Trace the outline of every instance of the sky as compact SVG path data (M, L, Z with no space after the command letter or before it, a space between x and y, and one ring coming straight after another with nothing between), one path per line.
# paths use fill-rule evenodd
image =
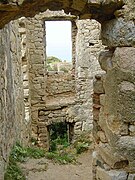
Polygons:
M71 32L71 22L69 21L46 21L46 41L47 45L46 50L47 56L54 56L62 60L71 61L72 55L72 49Z

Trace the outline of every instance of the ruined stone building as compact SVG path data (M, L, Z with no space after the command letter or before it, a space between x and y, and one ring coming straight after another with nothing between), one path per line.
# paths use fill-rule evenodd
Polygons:
M17 21L18 25L20 38L21 42L21 55L23 79L24 90L25 106L25 122L27 130L31 129L31 135L26 133L24 134L29 137L29 135L34 138L38 141L39 146L47 148L49 147L49 127L52 123L61 122L66 122L69 126L69 136L71 134L76 135L82 131L90 130L94 126L92 125L93 119L92 110L93 79L96 72L102 72L99 66L98 59L99 53L103 47L99 39L100 33L100 24L94 20L77 20L77 17L71 15L67 15L62 12L53 12L47 11L38 15L33 18L22 18ZM71 71L67 73L54 71L47 71L46 64L46 34L45 21L50 20L62 20L71 20L72 28L72 67ZM85 62L81 59L87 59Z
M69 138L71 139L84 131L92 130L95 146L93 154L93 179L98 180L135 180L135 78L135 0L75 0L71 1L67 0L58 0L54 1L44 0L36 0L29 1L25 0L11 1L0 1L0 80L1 84L0 88L0 106L1 110L0 117L0 180L4 179L4 173L12 146L18 140L27 145L31 137L35 138L39 146L49 149L49 126L54 123L59 122L66 122L69 129ZM50 20L66 20L71 22L72 26L72 69L67 73L60 71L47 71L46 64L46 34L45 21Z

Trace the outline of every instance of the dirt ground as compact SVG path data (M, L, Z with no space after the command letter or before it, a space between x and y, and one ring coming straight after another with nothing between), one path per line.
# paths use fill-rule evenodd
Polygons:
M30 159L26 162L22 164L21 163L21 168L22 168L26 176L26 179L29 180L92 180L92 154L91 150L80 155L77 159L78 163L76 164L72 164L60 165L44 158L38 159Z

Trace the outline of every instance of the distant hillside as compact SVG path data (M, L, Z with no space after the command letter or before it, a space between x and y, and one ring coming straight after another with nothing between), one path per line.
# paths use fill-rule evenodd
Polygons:
M47 64L54 63L61 62L63 61L58 58L53 56L48 56L47 59Z
M49 56L48 58L47 56L47 70L50 71L60 71L69 72L71 70L72 66L72 64L68 62L64 61L64 62L58 58L53 56Z

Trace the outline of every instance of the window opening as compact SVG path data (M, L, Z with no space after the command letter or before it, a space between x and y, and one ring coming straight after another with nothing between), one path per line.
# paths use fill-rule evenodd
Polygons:
M61 71L68 72L72 67L72 29L72 25L70 21L45 21L46 33L46 49L47 63L47 67L48 71Z

